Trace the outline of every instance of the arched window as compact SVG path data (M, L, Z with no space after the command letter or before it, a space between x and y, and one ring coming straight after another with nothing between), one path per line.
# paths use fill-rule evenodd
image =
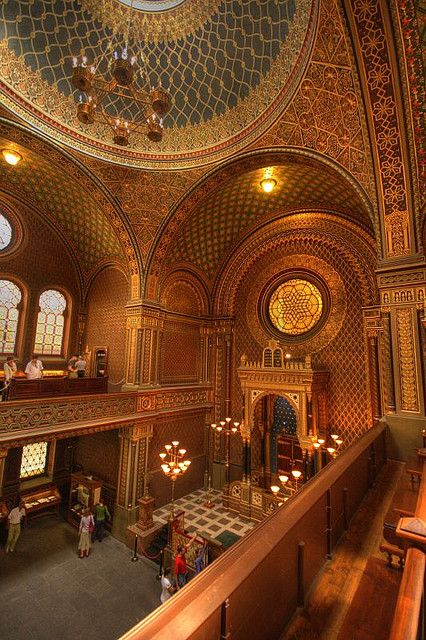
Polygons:
M7 280L0 280L0 338L1 342L0 347L1 354L13 354L15 350L15 346L17 334L19 315L19 310L18 306L22 298L22 293L18 286L12 282Z
M38 314L36 336L34 350L37 354L52 355L61 355L64 332L64 313L67 304L64 295L58 291L52 289L44 291L40 296L39 301L40 310Z
M11 243L12 239L12 227L10 223L6 217L0 212L0 252L8 248Z

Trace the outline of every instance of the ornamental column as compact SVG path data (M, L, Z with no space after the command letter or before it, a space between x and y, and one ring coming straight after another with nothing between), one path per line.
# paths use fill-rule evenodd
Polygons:
M132 424L121 429L119 434L120 444L120 458L116 504L114 510L113 535L122 541L126 541L126 531L128 526L135 523L138 519L139 511L139 498L145 497L149 498L147 486L148 478L148 444L153 432L153 424L142 424L136 425Z
M425 315L426 285L426 262L422 260L410 265L405 264L384 267L377 272L378 284L380 295L380 307L370 308L370 330L373 322L377 325L378 335L377 356L381 387L382 412L390 429L390 456L405 459L411 454L412 450L420 446L420 435L425 423L425 389L424 350L425 338L423 324Z
M159 367L161 340L165 315L163 310L157 307L139 303L129 303L126 307L126 359L125 370L126 382L122 389L127 391L159 385Z

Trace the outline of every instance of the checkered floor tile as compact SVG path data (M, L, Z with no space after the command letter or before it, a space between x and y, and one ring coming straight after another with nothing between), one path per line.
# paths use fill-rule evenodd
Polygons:
M247 519L238 516L225 510L222 505L222 494L218 491L212 491L211 500L213 503L213 507L204 506L207 500L206 492L202 490L198 490L175 501L175 511L183 510L185 513L185 529L191 533L195 532L207 534L209 537L215 538L225 531L230 531L239 536L243 536L254 527L256 523ZM167 522L170 512L170 503L154 512L154 521Z

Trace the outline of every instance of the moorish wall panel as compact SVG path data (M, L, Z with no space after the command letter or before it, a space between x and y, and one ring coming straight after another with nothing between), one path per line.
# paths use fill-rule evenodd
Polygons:
M125 313L125 306L128 300L128 283L123 273L118 268L108 267L97 276L90 289L88 296L86 334L84 342L90 352L95 346L108 347L108 372L110 384L118 385L123 382L125 357L125 342L126 338L125 331L126 320Z
M200 376L200 358L201 342L200 329L198 323L193 323L182 321L175 319L170 319L165 321L160 354L160 384L189 383L195 383L199 382Z
M371 426L371 412L367 384L366 354L363 330L362 307L364 303L362 279L354 270L344 250L305 232L304 238L289 235L288 241L265 253L252 265L239 285L234 304L235 319L233 361L234 370L239 366L241 355L245 353L250 361L259 361L265 342L273 336L258 319L258 300L263 288L270 278L281 272L304 269L323 280L331 293L329 317L321 330L305 341L290 343L283 334L281 344L295 356L300 357L312 352L314 366L326 369L330 372L329 395L329 414L330 424L349 443ZM232 405L237 411L241 404L241 389L237 376L233 376Z
M179 440L181 446L187 450L188 456L191 461L191 465L185 475L176 482L175 497L180 497L202 487L205 465L204 444L205 440L205 411L201 410L181 417L172 416L158 420L154 426L153 435L150 445L149 454L149 468L151 473L150 488L150 493L155 499L156 508L170 501L171 493L171 481L165 477L160 468L160 460L159 453L164 451L164 445L174 440Z

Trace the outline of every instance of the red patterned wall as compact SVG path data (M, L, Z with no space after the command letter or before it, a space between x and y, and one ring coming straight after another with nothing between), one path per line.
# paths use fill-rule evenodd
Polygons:
M87 308L87 318L84 345L88 346L89 351L93 351L93 347L108 347L108 367L109 383L114 384L122 384L124 372L125 354L126 324L125 306L128 300L128 283L123 273L118 268L108 267L97 276L89 290Z

